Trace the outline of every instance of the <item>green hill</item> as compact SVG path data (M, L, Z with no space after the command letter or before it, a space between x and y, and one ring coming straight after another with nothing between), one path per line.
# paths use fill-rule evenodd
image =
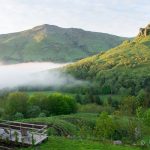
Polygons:
M103 33L99 33L87 31L81 30L83 29L67 28L61 28L56 26L50 25L45 24L45 25L38 26L28 30L16 33L15 33L0 35L0 61L8 62L13 63L17 62L40 61L66 62L74 61L91 55L96 54L101 51L104 51L113 47L120 44L122 41L126 39L126 38L116 36Z
M150 34L146 35L142 34L144 35L139 34L136 38L130 41L128 40L124 42L120 45L115 48L111 49L106 52L100 53L91 57L86 58L68 66L65 70L70 73L75 76L75 77L80 79L93 81L93 83L97 85L97 89L101 88L105 89L106 93L110 93L129 92L129 94L134 94L140 90L142 88L143 88L148 85L150 88L149 80L150 82Z

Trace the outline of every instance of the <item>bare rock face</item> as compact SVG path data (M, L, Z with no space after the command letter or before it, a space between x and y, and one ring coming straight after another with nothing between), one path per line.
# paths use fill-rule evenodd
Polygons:
M144 28L140 28L138 36L144 36L145 37L150 35L150 24L149 24Z

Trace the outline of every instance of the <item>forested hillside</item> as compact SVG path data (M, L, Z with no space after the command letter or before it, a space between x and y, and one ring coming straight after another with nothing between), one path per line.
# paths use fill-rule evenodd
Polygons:
M72 64L67 67L66 70L68 72L77 78L85 80L89 80L93 82L97 88L97 90L100 89L104 89L105 93L120 93L134 94L136 93L143 88L150 86L149 84L150 78L150 35L140 35L135 38L136 39L131 40L127 40L117 47L109 50L106 52L100 53L97 55L92 56L77 62L77 63Z
M14 63L34 61L42 61L65 62L69 62L81 59L82 58L99 53L100 51L104 51L116 46L126 39L121 37L116 36L103 33L99 33L87 31L81 30L83 29L69 28L61 28L56 26L50 25L45 24L45 25L38 26L28 30L16 33L15 33L0 35L0 61Z

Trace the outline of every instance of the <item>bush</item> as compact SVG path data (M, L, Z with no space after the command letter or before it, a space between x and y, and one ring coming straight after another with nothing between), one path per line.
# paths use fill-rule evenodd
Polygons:
M25 117L27 110L27 104L28 98L29 98L27 94L19 92L17 92L9 94L7 98L7 102L6 102L7 104L5 110L6 110L6 114L10 116L14 116L17 112L22 113Z
M148 109L144 114L144 123L145 125L150 126L150 109Z
M58 134L55 128L51 127L48 129L48 136L53 136L51 135L56 136Z
M99 113L103 111L103 107L99 105L93 103L93 104L79 105L78 106L78 112L91 113Z
M15 121L16 120L19 120L24 118L24 115L21 113L17 112L14 116Z
M28 118L33 117L31 118L38 117L43 117L51 115L57 115L75 113L77 110L77 105L75 100L72 96L59 93L54 93L48 96L43 94L35 94L33 95L29 98L27 94L19 92L15 92L8 95L6 102L6 107L4 104L4 110L2 109L0 109L0 117L9 119L16 118L20 118L22 113L23 117Z
M2 108L0 108L0 116L1 118L4 114L5 110Z
M56 115L67 114L76 112L77 109L76 102L74 98L68 95L66 95L59 93L54 93L47 96L43 94L36 94L32 96L31 97L28 102L31 107L36 106L38 106L41 110L41 111L45 113L46 116L52 115Z
M55 115L67 114L76 112L76 108L77 109L75 100L70 96L61 94L59 93L53 93L55 94L51 94L48 98L47 109L50 113L50 114Z
M105 112L103 112L103 114L102 112L97 120L96 125L96 134L98 137L103 139L112 137L113 133L114 135L115 129L116 129L114 120Z
M41 110L39 106L31 106L30 108L29 106L27 113L27 117L32 118L38 117L41 112Z
M30 106L37 106L41 108L41 110L45 110L47 107L47 95L41 93L38 93L34 94L29 98L28 103Z
M136 109L137 109L139 104L138 103L135 96L128 96L127 98L126 96L122 102L121 107L122 112L126 115L134 115L136 113Z
M39 117L46 117L46 114L42 112L42 113L39 114Z

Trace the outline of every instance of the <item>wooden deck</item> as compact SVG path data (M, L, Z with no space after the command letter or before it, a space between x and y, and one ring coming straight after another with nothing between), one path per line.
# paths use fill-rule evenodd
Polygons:
M9 142L21 145L37 145L48 139L47 132L47 126L45 125L41 125L26 123L15 122L9 121L0 121L0 138L4 141L9 141Z

